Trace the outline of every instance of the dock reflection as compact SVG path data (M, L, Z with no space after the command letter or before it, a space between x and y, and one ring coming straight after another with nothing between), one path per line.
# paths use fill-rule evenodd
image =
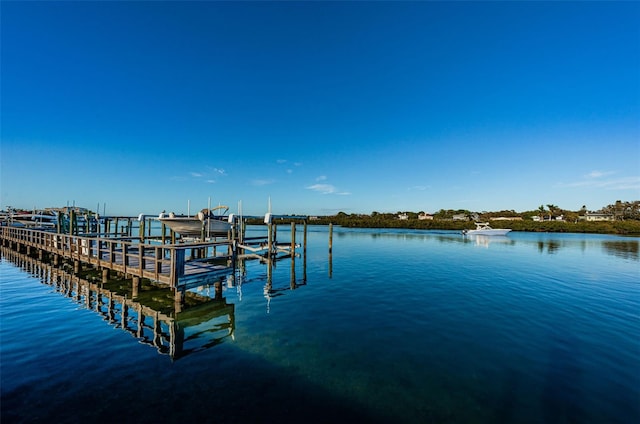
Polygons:
M91 275L77 275L13 250L1 247L1 256L42 282L52 287L54 291L71 299L88 310L94 311L110 324L127 332L143 344L155 347L160 354L167 355L174 361L193 353L213 347L234 336L235 324L235 305L228 303L222 295L222 285L220 281L213 286L213 297L187 291L181 304L176 304L172 290L146 283L141 286L137 297L132 298L130 284L123 284L123 281L95 282Z

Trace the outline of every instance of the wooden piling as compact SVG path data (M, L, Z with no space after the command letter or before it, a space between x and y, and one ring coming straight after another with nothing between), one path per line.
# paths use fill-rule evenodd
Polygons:
M71 235L75 234L75 226L77 222L75 219L76 215L75 210L71 209L69 213L69 234Z
M303 233L303 253L306 259L307 243L307 221L305 218L304 222Z
M333 253L332 252L333 233L333 225L331 222L329 225L329 254Z
M271 260L273 241L273 225L272 223L268 223L268 241L267 246L268 244L268 250L267 257Z
M291 257L294 258L295 254L296 231L296 226L295 222L291 222L291 246L290 248L291 252Z
M145 219L141 219L139 222L139 232L140 242L143 243L144 243L145 239Z

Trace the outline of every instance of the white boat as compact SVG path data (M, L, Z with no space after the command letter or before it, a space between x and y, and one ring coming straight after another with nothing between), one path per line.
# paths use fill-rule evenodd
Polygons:
M233 215L226 216L224 215L214 215L213 210L226 208L225 213L228 209L228 206L221 206L209 210L204 209L195 216L177 216L173 213L166 215L162 212L158 218L161 223L166 224L170 229L184 237L202 237L226 235L232 229Z
M46 210L42 211L35 211L32 213L11 213L7 218L9 225L13 226L44 229L47 228L53 229L57 223L57 215L49 211Z
M462 231L463 235L484 235L488 236L492 235L499 236L503 236L513 230L509 229L495 229L490 227L489 223L480 223L476 222L476 230L466 230L466 229Z

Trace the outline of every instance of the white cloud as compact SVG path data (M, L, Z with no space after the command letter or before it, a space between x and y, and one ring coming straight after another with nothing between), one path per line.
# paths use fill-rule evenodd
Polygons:
M216 183L216 181L211 179L209 179L205 182L213 184L214 183Z
M305 188L309 190L316 191L322 194L332 194L344 196L347 195L351 195L351 193L346 191L337 191L336 187L330 184L315 184L305 187Z
M278 159L276 162L279 164L283 164L287 162L287 160L285 159Z
M211 182L215 176L226 176L226 173L224 169L212 167L208 167L206 172L192 171L189 173L192 178L206 178L209 180L206 182Z
M585 177L590 178L600 178L604 176L610 175L616 173L613 171L604 171L594 170L587 174Z
M305 188L307 189L319 192L323 194L330 194L335 193L336 190L334 186L329 184L314 184Z
M327 179L327 177L323 175L319 176L316 179L316 181L323 181Z

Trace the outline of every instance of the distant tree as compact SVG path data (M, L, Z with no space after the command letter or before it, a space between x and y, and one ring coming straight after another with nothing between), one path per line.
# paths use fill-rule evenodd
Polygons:
M540 205L538 208L539 216L541 221L545 220L544 219L544 215L545 209L544 205Z
M549 211L549 220L551 221L553 218L554 213L555 213L558 208L556 205L552 204L548 204L547 207Z

